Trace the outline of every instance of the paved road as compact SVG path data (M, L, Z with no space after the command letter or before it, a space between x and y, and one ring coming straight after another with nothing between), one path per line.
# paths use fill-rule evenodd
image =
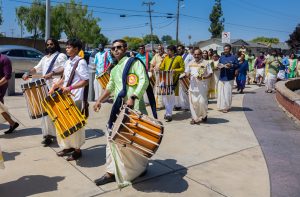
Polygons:
M254 92L254 94L248 94L245 96L243 106L252 109L245 112L247 118L254 132L263 151L267 164L270 176L271 188L271 193L273 197L300 197L300 129L278 106L274 94L265 94L263 87Z

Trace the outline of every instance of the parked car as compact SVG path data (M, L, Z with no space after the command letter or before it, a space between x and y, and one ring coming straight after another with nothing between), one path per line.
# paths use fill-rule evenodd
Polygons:
M18 75L22 74L26 71L38 64L38 63L44 55L43 53L38 50L35 49L30 47L17 45L0 45L0 53L8 56L12 63L12 70Z

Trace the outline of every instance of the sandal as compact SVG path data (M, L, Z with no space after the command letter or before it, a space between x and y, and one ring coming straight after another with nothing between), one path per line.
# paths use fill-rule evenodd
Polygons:
M196 121L195 120L191 120L190 123L192 125L196 124Z

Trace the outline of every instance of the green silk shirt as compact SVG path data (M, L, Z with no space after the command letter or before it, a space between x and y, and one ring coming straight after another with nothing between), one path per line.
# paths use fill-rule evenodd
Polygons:
M125 103L129 97L134 94L138 97L135 101L134 109L135 109L143 113L143 114L147 114L146 107L143 98L143 96L149 84L149 80L148 80L146 71L143 65L140 61L135 61L131 67L127 78L127 86L126 84L127 93L124 99ZM112 70L110 74L110 79L108 84L107 85L106 89L110 91L110 92L114 94L114 100L116 99L119 93L122 89L122 77L123 71L127 62L130 59L127 57L123 57L118 63Z

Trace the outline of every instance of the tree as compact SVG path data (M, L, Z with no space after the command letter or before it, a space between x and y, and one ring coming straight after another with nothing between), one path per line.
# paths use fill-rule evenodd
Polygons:
M157 44L161 43L157 35L152 35L148 34L150 35L145 35L143 38L144 44L152 43L151 42L152 40L153 44Z
M295 50L299 50L300 46L300 24L298 24L295 29L293 33L289 35L290 39L285 42L291 47L291 49Z
M226 19L222 18L223 14L221 3L221 0L215 0L215 5L214 5L211 13L209 16L209 18L211 22L209 29L207 30L212 33L211 38L221 38L222 33L224 30L224 24L225 20Z
M162 42L167 44L168 45L176 45L177 44L175 39L174 41L173 38L169 35L165 35L163 36L162 36L161 40ZM180 44L180 41L179 42Z
M21 6L16 9L16 13L18 22L22 30L23 21L27 31L33 34L34 40L34 45L35 47L36 40L37 38L41 38L44 34L43 28L45 25L45 4L42 4L41 0L34 0L32 3L31 7L29 7Z
M139 45L143 44L143 40L142 38L134 37L129 37L127 36L122 39L125 40L127 43L129 51L130 50L137 50L139 46Z
M277 38L260 37L259 37L257 37L253 39L252 38L251 42L258 43L262 43L268 45L274 44L278 44L279 43L279 39Z
M84 43L88 43L96 45L100 38L104 36L100 34L100 26L99 28L98 23L101 19L93 17L93 13L92 12L88 12L87 6L83 6L81 2L76 4L74 0L70 0L70 3L67 3L58 5L59 12L62 18L61 24L64 31L68 38L76 38L81 39Z

